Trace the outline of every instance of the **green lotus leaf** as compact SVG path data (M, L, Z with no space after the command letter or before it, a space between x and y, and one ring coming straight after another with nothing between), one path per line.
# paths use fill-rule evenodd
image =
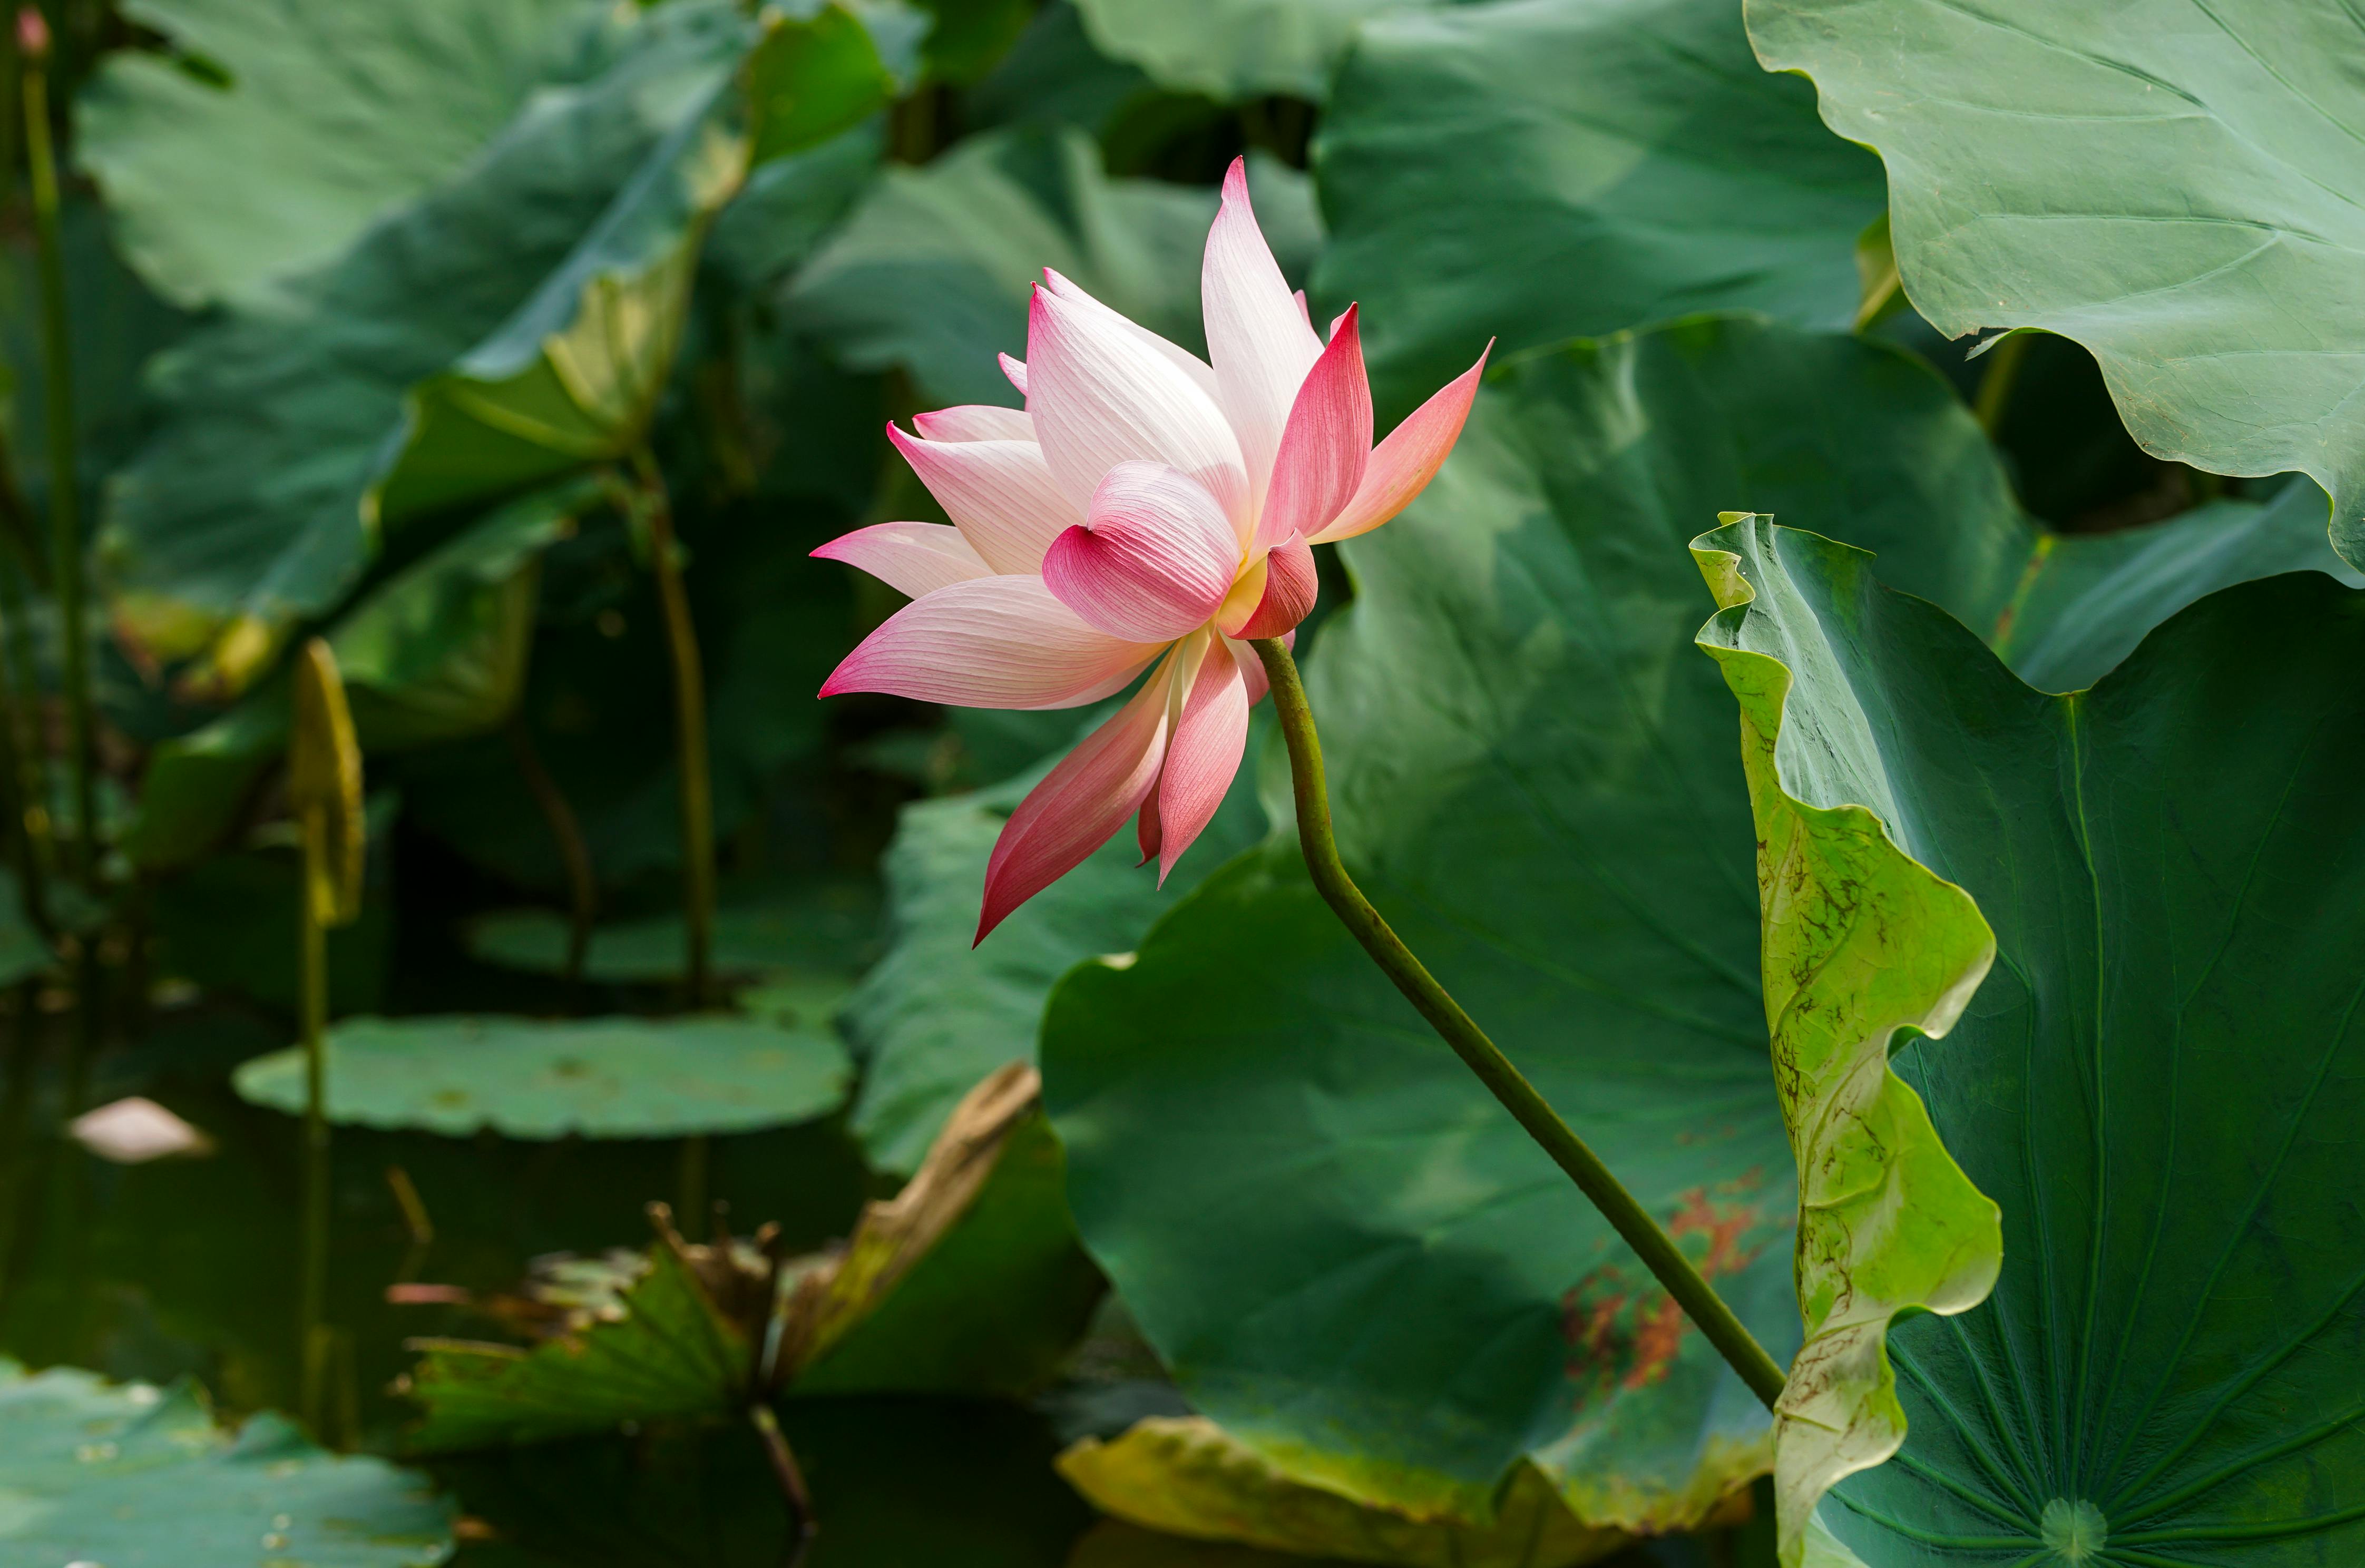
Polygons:
M1416 1518L1365 1505L1293 1481L1204 1417L1149 1417L1107 1443L1088 1438L1059 1455L1059 1469L1093 1505L1111 1516L1184 1536L1239 1541L1297 1554L1419 1568L1567 1568L1606 1556L1629 1541L1620 1532L1587 1528L1574 1518L1549 1482L1530 1465L1519 1466L1488 1526Z
M1047 767L1037 767L1016 779L971 794L905 807L885 864L891 934L890 950L850 997L846 1023L866 1068L850 1124L873 1168L893 1171L913 1170L967 1086L1004 1062L1033 1060L1044 1002L1059 976L1083 958L1130 949L1157 918L1233 853L1262 835L1265 819L1250 790L1235 789L1164 890L1123 834L1012 916L981 946L974 942L985 862L1009 812Z
M465 1136L488 1128L511 1137L655 1137L741 1131L811 1120L842 1103L851 1070L843 1047L830 1031L725 1017L644 1019L620 1016L556 1021L464 1016L345 1019L331 1029L327 1045L329 1117L332 1122ZM234 1086L249 1101L297 1114L305 1105L302 1051L290 1048L241 1066Z
M1342 69L1318 140L1317 167L1333 241L1317 270L1315 293L1332 309L1362 303L1366 350L1383 417L1399 417L1470 364L1491 336L1503 353L1718 308L1755 308L1802 325L1846 328L1859 307L1855 242L1884 206L1879 162L1822 128L1805 84L1755 71L1735 6L1722 0L1616 0L1601 5L1498 5L1410 9L1366 25Z
M123 13L209 68L203 75L166 54L128 49L108 53L78 100L76 157L104 188L129 261L160 293L186 308L219 302L264 306L291 277L331 261L375 220L459 172L540 86L575 80L597 65L612 10L591 0L443 0L395 6L308 6L296 0L135 0Z
M452 1551L451 1507L433 1497L424 1479L370 1457L327 1454L275 1414L252 1417L235 1436L219 1428L202 1394L186 1382L165 1391L140 1383L112 1384L85 1371L58 1367L32 1375L12 1361L0 1362L0 1558L13 1568L75 1562L136 1568L251 1568L259 1561L316 1568L427 1568L445 1561Z
M1696 654L1687 529L1727 496L1794 496L1888 547L1899 578L1983 627L2002 624L2023 582L2079 560L2086 542L2039 533L2017 511L1993 452L1952 392L1921 362L1874 342L1715 318L1530 355L1490 375L1453 459L1404 518L1342 548L1357 596L1321 633L1307 669L1343 854L1396 928L1701 1264L1777 1356L1799 1343L1791 1273L1794 1166L1768 1064L1748 792L1731 764L1730 695ZM1041 1056L1080 1230L1195 1407L1294 1478L1376 1506L1482 1523L1501 1477L1532 1462L1586 1524L1652 1531L1687 1526L1766 1462L1766 1417L1575 1191L1399 999L1310 889L1287 843L1235 860L1164 919L1127 963L1082 965L1052 995ZM2043 647L2053 598L2030 591L2006 628Z
M1891 1066L1969 1179L2002 1207L2001 1271L1983 1305L1901 1322L1887 1337L1906 1446L1894 1461L1841 1482L1821 1510L1832 1530L1874 1563L1956 1561L2308 1563L2345 1560L2365 1527L2353 1415L2365 1259L2350 1219L2359 1189L2344 1131L2358 1115L2356 928L2365 914L2365 843L2350 808L2361 700L2350 675L2365 644L2365 602L2347 585L2304 571L2224 589L2181 610L2088 690L2054 698L2028 689L1932 606L1880 588L1861 554L1756 520L1704 540L1730 603L1703 633L1741 695L1761 837L1778 846L1797 823L1855 819L1878 838L1857 881L1913 879L1955 895L1923 914L1894 910L1888 938L1935 955L1976 912L1993 931L1995 966L1945 1040L1901 1043ZM1766 915L1768 954L1802 952L1816 899L1844 895L1806 857L1784 857ZM1946 1213L1903 1193L1896 1243L1926 1259L1945 1241ZM1824 989L1825 1010L1879 1017L1882 978L1865 971ZM1837 1471L1877 1462L1887 1448L1859 1434L1832 1465L1797 1477L1786 1510ZM1874 1343L1853 1376L1859 1389L1888 1379ZM1877 1299L1889 1284L1850 1272L1844 1283ZM1801 1282L1842 1279L1808 1258Z
M997 365L997 353L1025 357L1027 294L1047 266L1063 273L1112 307L1187 347L1201 348L1199 268L1216 193L1140 179L1110 180L1092 138L1072 125L1034 124L971 137L924 169L891 169L835 237L801 271L783 298L790 321L828 344L850 366L872 370L904 365L937 402L1015 404L1017 397ZM1260 218L1286 272L1300 275L1320 239L1305 178L1261 156L1250 173Z
M1205 0L1184 7L1149 0L1075 0L1093 42L1111 58L1133 62L1165 87L1226 100L1283 95L1321 101L1337 62L1364 21L1392 14L1444 8L1457 0Z
M263 671L291 620L331 610L355 583L378 543L363 507L411 387L467 359L481 344L515 345L502 326L536 302L578 298L579 291L545 286L601 246L603 219L647 210L633 199L637 174L663 181L668 151L687 122L700 122L745 49L746 31L732 6L668 6L640 17L613 65L582 84L549 88L459 176L376 221L332 264L289 286L288 302L267 312L231 313L158 359L152 375L167 417L157 435L112 483L100 545L120 633L160 662L204 655L187 679L198 688L234 693ZM642 342L635 320L577 343L588 376L605 368L597 351ZM656 240L629 226L618 241Z
M2151 453L2221 475L2311 474L2333 494L2335 542L2352 561L2365 558L2365 414L2353 398L2365 337L2353 305L2365 276L2356 257L2360 177L2351 151L2365 133L2365 96L2345 69L2356 45L2356 14L2337 0L2242 0L2196 6L2180 0L2146 0L2103 7L2001 0L1967 6L1930 0L1748 0L1749 31L1767 69L1811 76L1832 129L1878 151L1889 168L1894 247L1905 291L1923 316L1949 338L1989 328L2036 327L2072 337L2094 353L2129 431Z

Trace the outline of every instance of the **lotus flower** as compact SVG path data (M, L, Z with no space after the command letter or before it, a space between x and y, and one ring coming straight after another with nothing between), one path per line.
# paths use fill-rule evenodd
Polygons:
M1243 757L1250 709L1267 691L1263 666L1247 640L1291 636L1317 597L1312 544L1350 538L1387 522L1424 488L1459 437L1485 358L1437 393L1377 446L1355 308L1337 318L1325 343L1281 273L1254 219L1242 163L1233 162L1206 247L1201 288L1211 364L1123 317L1053 271L1031 293L1026 361L1001 360L1026 408L957 407L916 417L914 436L890 425L887 433L955 524L890 521L860 529L813 552L857 566L912 598L836 667L819 695L869 690L956 706L1056 710L1100 701L1151 671L1136 693L1034 789L1007 821L989 860L978 939L1136 818L1143 863L1155 857L1161 882L1216 812Z

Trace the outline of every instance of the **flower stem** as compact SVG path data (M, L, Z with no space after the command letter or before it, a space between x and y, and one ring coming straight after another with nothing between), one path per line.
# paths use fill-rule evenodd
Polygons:
M65 277L61 249L59 193L50 130L45 69L29 60L23 79L23 99L40 284L46 420L50 459L50 498L55 594L60 611L62 676L69 723L69 751L76 813L75 869L95 887L99 868L92 746L93 729L78 507L77 461Z
M1784 1387L1785 1372L1752 1335L1668 1235L1407 947L1351 880L1338 854L1329 814L1319 741L1296 666L1288 648L1277 637L1252 643L1265 666L1290 758L1301 848L1316 888L1378 966L1529 1134L1576 1183L1746 1384L1770 1409Z
M598 890L588 845L570 802L540 758L521 711L513 711L505 728L521 777L544 817L561 858L570 890L570 924L564 975L571 1003L579 1003L588 950L597 917Z
M789 1532L782 1561L784 1568L797 1568L807 1554L816 1532L812 1500L801 1469L778 1424L777 1417L768 1400L759 1391L747 1405L748 1418L762 1445L789 1514Z
M675 681L689 1003L694 1011L708 1002L711 944L715 898L715 874L709 754L701 656L677 550L665 480L644 444L633 454Z
M298 1345L302 1372L300 1408L306 1426L318 1438L323 1434L329 1343L325 1321L329 1222L330 1130L325 1113L325 1028L329 1002L325 929L316 890L328 879L328 826L323 810L316 806L305 812L303 819L304 873L299 896L300 1030L306 1073L304 1131L304 1226Z

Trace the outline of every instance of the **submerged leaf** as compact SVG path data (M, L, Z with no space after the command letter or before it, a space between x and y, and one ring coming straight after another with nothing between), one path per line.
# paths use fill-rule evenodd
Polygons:
M723 1016L653 1019L619 1017L548 1021L486 1015L347 1019L331 1029L328 1043L330 1121L462 1136L488 1128L522 1138L678 1137L794 1124L825 1114L842 1102L851 1072L843 1047L826 1028L793 1028ZM293 1114L303 1108L302 1052L290 1048L241 1066L234 1082L241 1097Z
M1147 1418L1108 1443L1088 1438L1059 1456L1059 1472L1096 1506L1115 1517L1174 1534L1239 1542L1300 1554L1417 1568L1567 1568L1606 1556L1629 1541L1621 1532L1586 1527L1571 1515L1548 1480L1530 1464L1519 1465L1487 1526L1416 1518L1370 1506L1293 1480L1203 1417Z
M186 1383L163 1391L140 1383L109 1384L90 1372L62 1367L30 1375L13 1362L0 1362L0 1561L29 1568L72 1563L183 1568L252 1568L258 1561L315 1568L426 1568L447 1560L452 1549L450 1506L433 1497L424 1479L370 1457L326 1454L275 1414L252 1417L235 1437L217 1428L202 1394Z
M2033 325L2073 338L2092 351L2130 432L2152 454L2225 475L2311 474L2335 497L2334 537L2349 559L2365 566L2365 410L2355 396L2365 330L2354 304L2365 284L2359 213L2365 185L2354 150L2365 136L2365 99L2352 73L2359 17L2343 0L2141 0L2104 6L2002 0L1969 6L1932 0L1750 0L1749 31L1767 68L1811 76L1833 129L1879 152L1889 170L1896 259L1911 302L1945 335Z
M1977 1554L1999 1562L2315 1563L2349 1561L2365 1537L2355 1412L2365 1313L2353 1130L2365 1104L2355 935L2365 919L2365 839L2354 784L2365 758L2365 594L2309 572L2225 588L2174 614L2089 690L2056 697L2029 689L1933 606L1880 587L1862 553L1757 519L1701 542L1728 605L1700 634L1740 694L1765 862L1768 962L1810 949L1820 901L1917 882L1933 903L1865 910L1859 936L1927 966L1983 919L1996 962L1944 1041L1901 1038L1888 1070L1911 1089L1953 1161L2002 1208L2001 1270L1983 1304L1967 1303L1995 1251L1933 1148L1912 1156L1942 1182L1935 1193L1891 1166L1886 1203L1846 1256L1800 1258L1811 1311L1838 1288L1850 1316L1901 1297L1892 1262L1953 1273L1952 1316L1915 1315L1863 1341L1845 1382L1908 1427L1890 1463L1878 1428L1842 1428L1855 1412L1786 1394L1828 1464L1782 1463L1786 1536L1821 1484L1850 1469L1819 1510L1829 1529L1874 1564ZM1880 1021L1891 972L1834 966L1797 996L1777 1036L1805 1047L1834 1020ZM1848 826L1870 859L1833 871L1779 852L1798 828Z

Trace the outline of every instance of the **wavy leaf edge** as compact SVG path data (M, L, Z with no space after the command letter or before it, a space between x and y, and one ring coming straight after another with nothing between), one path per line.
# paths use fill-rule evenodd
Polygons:
M1888 1067L1893 1045L1944 1036L1960 1016L1996 958L1995 936L1967 891L1931 872L1898 844L1873 808L1851 802L1819 807L1788 791L1777 752L1797 673L1778 656L1742 645L1740 630L1752 615L1774 614L1761 589L1777 533L1770 515L1730 511L1689 546L1719 608L1694 640L1719 666L1740 707L1741 751L1757 834L1763 976L1775 1076L1800 1176L1796 1280L1807 1333L1775 1411L1775 1474L1783 1568L1801 1568L1818 1501L1848 1474L1882 1464L1902 1446L1907 1428L1886 1345L1890 1321L1916 1311L1957 1315L1986 1300L2001 1267L2001 1212L1944 1149L1920 1095ZM1870 554L1805 533L1827 548L1869 561Z

